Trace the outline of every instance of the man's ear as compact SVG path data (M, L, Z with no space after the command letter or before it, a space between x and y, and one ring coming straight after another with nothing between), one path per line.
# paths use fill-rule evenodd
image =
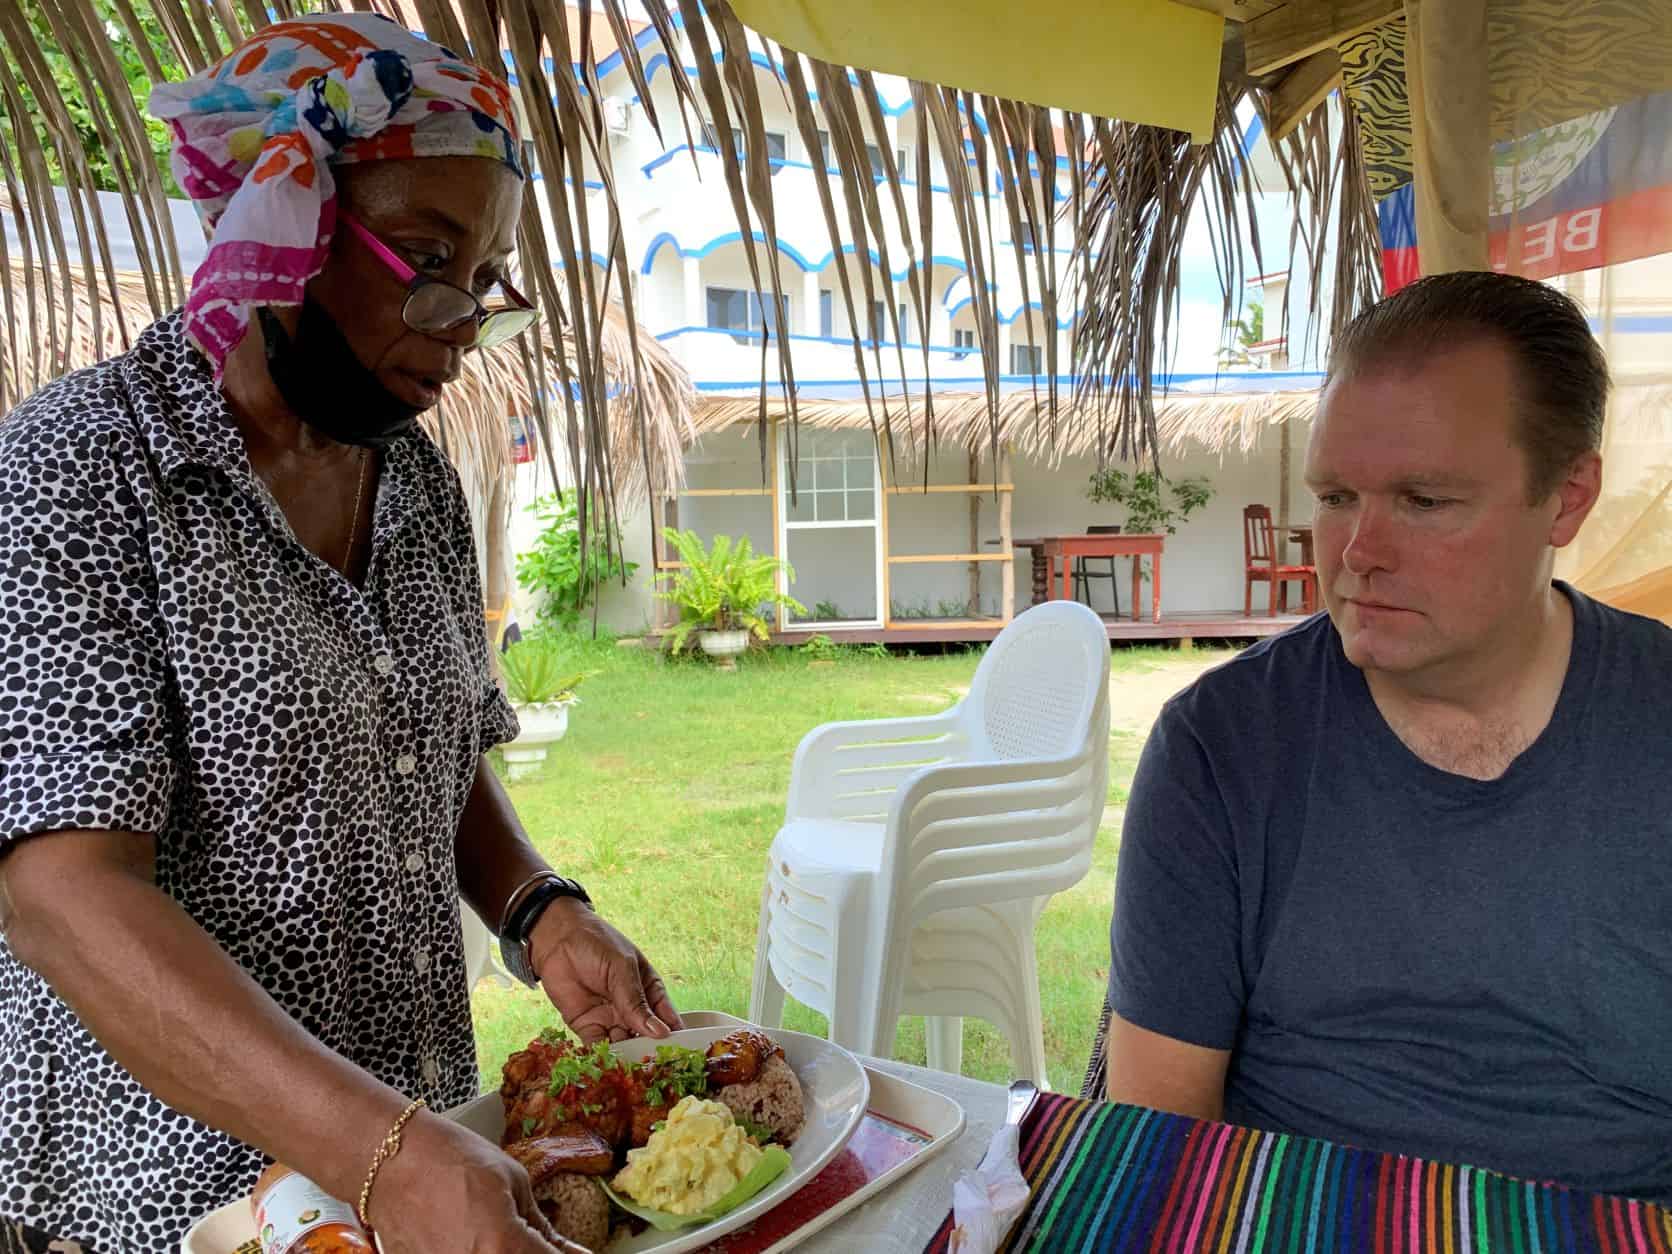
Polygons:
M1587 451L1574 460L1556 491L1558 510L1552 522L1550 542L1553 547L1562 548L1572 542L1599 498L1601 486L1602 458L1597 452Z

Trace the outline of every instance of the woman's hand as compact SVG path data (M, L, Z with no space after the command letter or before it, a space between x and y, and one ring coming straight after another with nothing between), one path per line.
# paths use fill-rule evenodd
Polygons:
M368 1212L384 1254L590 1254L586 1249L555 1234L536 1206L526 1171L494 1145L469 1130L438 1115L421 1112L405 1127L401 1150L380 1169L371 1190Z
M659 975L636 946L586 905L575 899L559 898L542 912L529 938L533 965L547 994L569 1028L588 1044L601 1040L619 1041L639 1036L663 1037L683 1026Z

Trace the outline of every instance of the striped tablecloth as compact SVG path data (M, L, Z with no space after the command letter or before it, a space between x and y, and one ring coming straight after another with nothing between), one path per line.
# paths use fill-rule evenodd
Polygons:
M1310 1254L1321 1250L1393 1254L1548 1254L1552 1251L1672 1254L1672 1217L1658 1206L1507 1178L1488 1171L1343 1148L1330 1143L1194 1120L1138 1108L1044 1095L1023 1126L1022 1167L1033 1194L1002 1249L1020 1254L1079 1254L1083 1251L1145 1251L1151 1254ZM948 1254L951 1234L950 1215L923 1254Z

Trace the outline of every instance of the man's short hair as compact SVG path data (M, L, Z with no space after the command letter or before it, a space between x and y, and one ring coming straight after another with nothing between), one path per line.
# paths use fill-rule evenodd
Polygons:
M1554 492L1579 455L1601 448L1609 380L1607 360L1579 306L1565 294L1542 282L1490 271L1461 271L1429 276L1407 286L1359 315L1333 343L1327 381L1386 367L1415 368L1439 353L1489 340L1509 351L1519 394L1517 434L1529 461L1529 491L1535 503Z

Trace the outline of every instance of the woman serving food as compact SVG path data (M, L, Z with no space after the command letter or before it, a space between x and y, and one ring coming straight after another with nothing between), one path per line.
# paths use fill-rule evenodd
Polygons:
M516 335L535 314L507 280L525 173L504 83L384 19L355 13L271 25L198 78L158 89L151 108L172 125L174 172L214 232L186 308L146 329L131 352L47 386L0 425L0 929L0 1249L173 1252L199 1214L249 1193L268 1158L283 1162L359 1208L388 1252L546 1254L561 1246L534 1201L526 1170L499 1149L434 1113L475 1096L477 1070L456 900L462 894L499 933L511 967L544 990L583 1041L664 1035L681 1024L654 969L529 844L482 754L517 729L490 676L473 539L457 476L415 422L459 372L463 353Z

